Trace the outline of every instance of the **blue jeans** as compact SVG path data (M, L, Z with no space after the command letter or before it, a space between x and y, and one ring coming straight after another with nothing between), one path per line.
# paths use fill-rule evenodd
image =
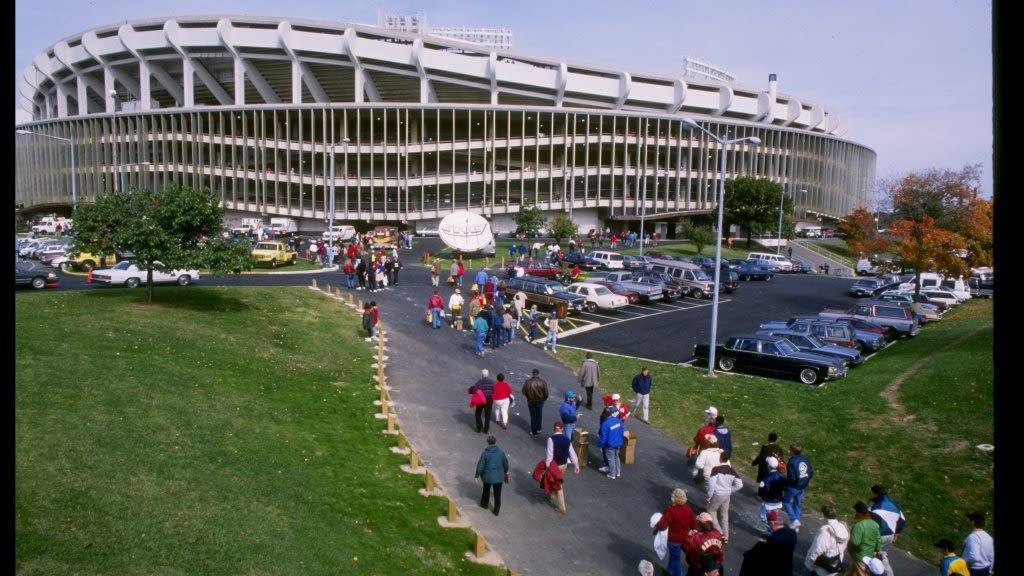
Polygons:
M485 333L476 333L476 352L479 354L483 354L484 350L484 345Z
M766 504L766 503L762 501L759 512L759 518L764 528L766 533L770 534L772 531L767 519L767 513L769 509ZM772 510L778 510L777 504L772 506L777 506L770 509Z
M347 288L351 289L355 287L355 279L354 275L350 274L346 276Z
M432 324L432 329L439 329L441 325L441 319L440 315L441 309L437 308L431 308Z
M802 507L802 501L804 490L793 487L787 487L784 492L783 503L784 509L790 520L790 523L800 520Z
M563 429L565 436L572 440L575 427L576 427L576 422L571 423L567 423L563 422Z
M372 338L376 338L378 333L378 328L377 324L375 324L371 326L370 333L370 337Z
M681 543L668 542L669 560L667 570L671 576L682 576L683 572L682 570L681 551Z
M503 328L495 326L491 329L490 338L491 345L493 350L500 346L501 342L501 336L503 332Z
M548 332L545 343L546 348L549 344L553 353L556 351L557 337L557 333L554 329Z
M605 463L608 467L608 475L611 476L618 477L621 472L621 463L619 457L619 446L602 448L602 453Z

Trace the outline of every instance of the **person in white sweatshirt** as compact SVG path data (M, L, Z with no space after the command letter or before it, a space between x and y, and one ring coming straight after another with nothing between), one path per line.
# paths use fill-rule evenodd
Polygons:
M729 539L729 510L731 494L740 490L743 484L737 473L730 465L728 452L722 451L719 453L720 463L711 469L707 485L707 495L708 511L712 518L714 528L722 534L723 543L727 543Z
M848 528L842 521L838 520L835 508L830 505L823 505L821 511L827 521L817 532L806 556L804 566L818 576L830 576L842 573L842 564L850 537L850 532ZM826 558L835 558L839 558L838 569L830 569L826 567Z

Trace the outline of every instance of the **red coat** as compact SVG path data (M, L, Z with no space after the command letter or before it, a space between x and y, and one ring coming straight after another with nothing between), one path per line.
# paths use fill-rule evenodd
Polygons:
M659 530L669 529L668 538L668 542L683 544L686 540L691 530L696 530L697 526L695 517L692 510L688 504L683 504L679 505L671 505L663 512L661 520L655 526Z
M708 555L713 555L716 562L721 564L724 559L722 536L717 530L712 530L705 532L698 531L691 533L683 544L687 565L692 567L703 568L701 560Z
M555 465L549 466L545 466L545 460L543 457L535 467L532 475L533 479L539 481L541 488L547 493L560 491L564 481L564 477L559 466Z

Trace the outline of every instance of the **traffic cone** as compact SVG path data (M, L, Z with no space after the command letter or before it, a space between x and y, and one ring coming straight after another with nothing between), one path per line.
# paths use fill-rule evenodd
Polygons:
M90 267L87 272L87 277L86 282L87 284L91 284L93 269Z

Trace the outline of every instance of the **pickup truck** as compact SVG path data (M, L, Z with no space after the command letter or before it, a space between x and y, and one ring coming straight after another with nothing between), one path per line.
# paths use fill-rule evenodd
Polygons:
M868 321L878 325L891 327L899 336L916 336L920 330L920 326L917 317L911 309L903 307L895 303L873 302L868 301L855 304L846 310L827 309L819 313L819 317L823 319L836 319L847 316Z
M593 276L592 279L620 283L624 288L639 293L639 302L651 302L665 298L664 291L664 286L648 282L638 282L633 279L632 272L628 270L621 271L613 271L603 276Z
M293 265L296 263L297 253L289 251L288 245L283 242L277 241L263 241L257 243L251 253L254 259L257 264L268 264L273 268L283 264L289 264Z
M58 225L62 234L67 233L72 227L73 221L62 217L48 217L42 217L37 224L32 226L31 230L35 234L56 234Z

